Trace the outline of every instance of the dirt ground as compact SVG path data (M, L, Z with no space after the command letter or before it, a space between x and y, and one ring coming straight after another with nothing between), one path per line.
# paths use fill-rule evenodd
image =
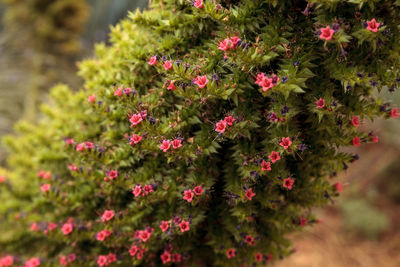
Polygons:
M343 222L343 216L337 206L331 206L325 209L316 211L323 222L312 227L307 227L304 232L295 235L291 237L296 251L292 256L277 263L273 267L393 267L400 267L400 205L392 202L382 196L377 204L380 210L384 210L389 216L391 222L389 227L381 234L377 240L371 240L360 236L345 229ZM358 162L352 165L347 172L342 175L339 179L345 186L344 194L346 194L346 187L359 186L361 190L375 182L379 179L383 179L381 176L387 165L396 161L400 163L398 150L385 146L378 146L372 148L370 147L363 151L359 151L361 158ZM400 174L397 172L396 176L400 178Z

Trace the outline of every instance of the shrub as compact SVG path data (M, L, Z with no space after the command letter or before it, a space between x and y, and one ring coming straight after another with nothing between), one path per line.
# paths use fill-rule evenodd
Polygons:
M33 267L39 260L48 264L102 266L116 263L123 265L158 266L164 264L196 266L237 266L245 264L260 264L287 256L293 251L286 235L319 221L311 214L311 208L329 203L341 190L340 184L332 184L330 178L359 157L337 149L344 146L353 146L378 141L374 134L361 132L359 124L368 119L397 116L397 109L374 95L375 90L394 90L399 84L400 35L398 23L400 16L399 1L301 1L251 0L201 1L165 0L154 2L148 11L132 13L111 31L111 46L96 45L96 58L81 63L80 74L85 80L85 89L73 95L64 85L52 90L53 104L43 107L44 118L36 125L23 122L16 125L20 136L10 136L5 141L11 152L9 159L10 171L4 184L11 189L2 191L2 229L8 231L0 239L3 251L20 257Z

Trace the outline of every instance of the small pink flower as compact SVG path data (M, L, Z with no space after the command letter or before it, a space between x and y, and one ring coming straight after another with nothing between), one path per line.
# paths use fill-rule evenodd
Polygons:
M40 188L42 192L46 193L47 192L50 190L51 186L50 184L43 184Z
M151 233L150 233L147 231L141 231L140 234L140 238L142 242L147 242L147 240L151 237Z
M61 230L64 235L67 235L71 233L72 232L74 227L72 223L66 223L62 226Z
M97 260L97 264L101 267L103 266L107 266L108 265L108 261L107 256L103 255L100 255Z
M130 117L129 121L131 122L131 127L135 127L134 126L139 124L143 119L141 115L139 114L134 114Z
M235 120L236 119L231 116L228 116L224 118L224 122L225 121L227 125L232 126L232 125Z
M215 132L216 131L220 133L224 133L226 128L227 123L225 121L221 120L217 123L216 124Z
M285 137L281 139L280 145L286 150L292 143L292 140L291 142L290 137Z
M36 267L40 266L40 260L37 258L30 258L29 260L25 262L25 267Z
M108 175L111 180L115 179L118 175L118 171L117 170L113 170L109 172Z
M195 0L193 3L194 7L199 8L203 8L204 7L203 4L203 0Z
M101 217L101 219L103 223L112 219L113 219L113 218L115 214L113 210L105 210Z
M265 76L261 83L262 90L265 92L267 91L274 86L273 82L271 81L273 80Z
M381 23L377 23L375 19L375 18L369 21L367 21L367 26L368 24L367 30L374 32L377 32Z
M200 196L204 191L202 187L203 186L198 185L200 186L196 186L193 190L194 193L198 196Z
M150 193L151 192L153 192L153 187L150 185L145 185L143 189L146 195Z
M271 163L264 160L263 160L261 164L262 171L271 171Z
M340 193L344 190L343 189L342 186L340 182L336 182L338 183L334 183L336 184L334 185L337 192Z
M171 145L170 141L168 140L163 140L162 143L159 148L162 150L164 151L162 152L166 152L170 149Z
M176 89L176 85L175 87L174 82L170 82L167 88L168 90L172 90L172 91Z
M0 183L4 183L6 180L6 176L4 175L0 175Z
M190 229L189 224L190 223L184 220L182 220L179 224L179 225L181 232L189 231Z
M262 86L262 83L265 77L265 74L263 73L258 73L257 76L255 83L260 86Z
M130 145L133 146L134 144L138 144L143 138L142 136L135 134L131 136L130 139Z
M153 66L157 64L157 56L156 55L152 57L151 57L148 62L149 65Z
M199 88L203 88L206 87L206 86L208 82L207 76L205 75L203 76L197 76L193 81L194 84L198 85Z
M72 171L78 171L77 165L76 167L74 164L69 164L68 167L69 170Z
M379 137L377 136L372 136L371 139L372 142L377 143L379 142Z
M136 245L132 245L129 250L129 253L132 257L136 255L136 254L139 250L137 246Z
M303 227L305 227L307 224L307 219L301 216L299 216L299 224Z
M189 190L185 190L183 196L184 194L183 199L189 201L187 202L191 202L193 200L194 194L191 189L187 189Z
M85 144L83 143L79 143L81 144L76 145L76 151L78 151L82 152L84 150L85 146Z
M316 108L319 109L321 109L325 107L325 100L321 98L318 100L317 100L315 104L316 104Z
M175 139L171 142L173 149L176 149L182 147L182 140L178 138L176 139Z
M351 121L351 123L354 127L358 127L360 125L359 118L358 117L354 115Z
M60 265L67 266L68 266L69 263L66 256L61 256L59 261Z
M91 142L87 141L83 144L85 144L85 148L88 150L91 150L94 146L95 145Z
M280 160L280 156L279 152L272 151L270 155L268 156L271 160L272 163L274 163L279 160Z
M4 267L8 267L13 265L14 263L14 258L12 256L8 255L1 258L0 259L0 266Z
M294 182L294 180L289 177L285 179L284 178L283 187L288 189L291 190L293 186Z
M354 147L359 146L360 146L361 142L360 144L360 138L357 136L355 136L352 141L352 143Z
M236 252L235 248L229 248L226 253L228 259L232 258L236 256Z
M230 49L234 49L241 40L238 36L233 36L235 37L231 37L230 40Z
M106 238L111 235L112 232L108 230L104 230L100 231L100 232L96 234L96 239L99 241L104 241L105 239Z
M181 262L181 256L182 258L181 254L177 253L173 253L175 254L172 254L172 261L175 262Z
M51 179L51 172L49 171L45 172L44 171L43 178L44 179Z
M163 263L164 264L165 264L171 261L171 255L168 251L164 251L163 255L162 253L160 257Z
M115 96L122 96L122 87L119 87L119 88L115 90L114 95Z
M249 245L255 245L254 239L255 238L250 235L247 235L245 238L245 242Z
M134 188L132 193L133 193L135 197L141 196L140 195L142 191L141 185L136 185L135 188Z
M111 263L117 261L117 259L116 254L111 253L110 252L107 256L108 263Z
M262 253L259 252L254 254L254 258L256 262L261 262L263 260L263 256Z
M65 140L66 144L70 145L74 144L74 139L69 138Z
M252 199L256 194L252 191L252 188L251 188L247 190L245 194L245 198L246 198L251 201Z
M162 231L163 232L167 231L169 229L169 225L168 221L161 221L160 226L160 228Z
M319 39L325 39L323 40L329 41L331 40L334 33L334 30L330 28L330 26L325 27L327 28L321 28L320 31L321 32L319 37L321 38Z
M96 95L94 94L91 95L87 97L89 98L87 99L89 103L94 103L96 99Z
M393 108L389 113L389 115L393 117L395 120L399 115L397 106L396 108Z
M173 68L172 65L171 61L170 60L166 61L163 65L163 66L165 70L171 70Z
M219 50L226 51L230 48L230 41L229 39L225 39L219 43L218 48Z
M52 231L56 229L57 228L57 224L56 224L52 222L50 222L47 227L49 231Z
M39 228L36 222L33 222L30 226L30 230L33 231L39 231Z

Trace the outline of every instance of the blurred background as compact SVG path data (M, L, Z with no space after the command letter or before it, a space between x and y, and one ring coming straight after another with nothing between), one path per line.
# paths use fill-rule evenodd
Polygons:
M107 42L107 37L110 27L126 16L128 11L146 7L149 0L0 0L0 137L13 132L13 123L22 118L35 122L39 116L39 105L47 100L47 91L55 84L61 82L69 84L72 88L79 89L82 82L76 74L77 62L92 55L94 42ZM387 121L363 122L363 131L372 131L379 136L379 143L367 145L352 151L360 157L343 173L333 179L332 183L339 181L343 186L342 196L329 206L315 210L322 222L313 227L306 227L304 231L291 236L296 252L289 258L277 263L277 267L295 266L302 267L381 267L400 267L400 227L400 123L400 119ZM392 101L396 106L400 106L400 93L383 90L379 95ZM0 167L5 164L6 154L0 144Z

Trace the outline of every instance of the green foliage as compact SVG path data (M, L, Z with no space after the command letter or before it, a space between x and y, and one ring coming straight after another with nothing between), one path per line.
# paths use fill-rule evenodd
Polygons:
M4 250L24 258L35 256L52 266L63 255L74 253L80 257L70 264L89 266L102 265L102 259L114 265L112 257L107 260L102 256L116 253L119 266L157 266L175 261L174 265L203 266L238 266L242 264L260 264L289 255L293 251L286 235L316 221L310 208L327 204L339 191L328 180L356 159L351 153L338 152L338 148L350 145L359 137L361 143L371 142L373 136L362 132L351 121L355 115L362 119L395 116L395 112L386 101L373 97L374 88L396 87L399 68L400 34L397 22L400 17L400 10L392 5L393 1L310 1L265 1L261 0L225 1L206 1L203 8L196 9L189 0L154 1L149 11L130 13L129 17L113 28L110 37L111 46L96 45L96 58L81 62L79 74L85 79L84 89L73 95L65 86L58 86L52 92L52 103L43 107L44 118L37 124L20 123L16 126L20 135L8 137L5 142L10 149L8 181L9 190L2 190L2 229L10 234L0 236L0 245ZM373 18L386 25L375 33L380 40L375 49L366 41L360 43L354 34ZM320 40L318 30L334 23L339 28L331 40ZM237 36L242 40L224 52L217 48L223 40ZM262 76L264 81L276 79L270 88L258 86L254 81ZM95 240L104 229L114 232L103 241ZM107 210L114 210L115 216L107 222L102 215ZM203 190L191 200L189 192L199 185ZM148 194L134 196L135 188L144 189L147 184ZM36 177L39 171L52 173L49 180ZM270 160L271 151L279 152L280 160ZM51 184L49 192L39 192L42 184ZM147 61L156 54L158 64L151 66ZM47 228L50 222L57 222L58 228L51 231ZM133 257L129 252L131 245L140 249ZM165 147L165 140L175 140L174 147ZM170 228L164 233L159 225L167 222ZM70 225L74 226L70 233L58 229ZM166 70L162 65L171 59L171 70ZM181 223L189 222L189 230L184 232ZM205 75L209 82L203 87L199 86ZM152 235L147 241L143 233ZM227 253L234 248L235 255Z

